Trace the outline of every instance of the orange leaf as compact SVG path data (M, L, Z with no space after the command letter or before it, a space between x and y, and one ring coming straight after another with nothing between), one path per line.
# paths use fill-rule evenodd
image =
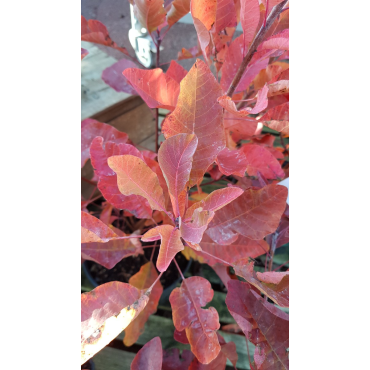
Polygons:
M171 304L173 317L174 326L179 331L186 330L186 335L188 339L193 353L202 364L208 364L217 357L221 349L216 332L220 327L218 314L215 308L211 307L207 309L201 308L213 299L213 291L209 282L205 279L199 276L194 276L183 280L180 288L175 288L172 292L169 299Z
M235 237L238 233L254 240L260 240L277 229L282 215L286 207L286 202L288 191L286 187L275 184L270 184L258 190L248 189L240 196L222 209L217 211L206 232L213 240L220 244L224 244L229 240Z
M135 156L129 155L123 155L121 156L113 156L108 158L108 165L117 175L117 182L120 192L125 195L131 195L133 194L142 196L147 199L152 209L166 212L165 205L164 195L157 176L146 164L143 160Z
M149 300L150 291L142 295L140 291L128 284L115 281L104 284L87 293L81 294L81 365L102 349L127 327L139 314L145 307Z
M141 25L147 29L149 33L153 32L155 30L164 22L166 18L166 14L165 10L163 6L164 2L163 0L133 0L134 14L141 24Z
M158 161L166 181L169 191L172 196L171 199L174 212L176 217L181 216L178 199L188 182L192 166L194 152L195 152L198 142L197 137L193 134L189 135L185 134L179 134L169 138L163 142L158 152Z
M213 0L191 0L191 14L193 18L197 18L200 22L201 21L208 31L210 30L216 19L217 1Z
M141 239L143 241L153 241L161 239L161 244L159 253L157 261L157 269L161 272L166 271L170 263L175 256L178 252L184 249L183 245L180 238L181 235L179 230L170 225L162 225L154 228L145 233Z
M115 233L105 224L101 221L95 217L85 212L81 212L81 243L85 243L98 242L103 243L115 238L119 238L119 236Z
M217 98L222 95L221 89L208 67L205 63L198 59L192 68L181 82L180 87L180 93L176 107L173 113L168 116L163 123L162 130L166 138L171 137L179 133L194 134L198 137L198 146L193 158L193 164L190 176L190 186L201 182L203 176L210 164L214 162L218 153L225 147L225 138L223 126L223 121L222 108L217 102Z
M172 110L175 108L180 89L180 86L178 82L167 75L159 68L149 70L145 70L136 68L128 68L123 71L123 74L139 95L140 95L150 108L162 108Z
M129 346L133 345L144 331L144 327L150 315L154 314L157 310L159 300L163 292L163 288L159 280L152 289L147 305L134 321L130 323L125 330L125 334L123 342L125 346ZM141 266L141 267L139 272L132 276L129 281L129 284L140 290L147 289L154 283L158 276L157 272L153 263L149 262Z
M190 0L175 0L171 3L170 8L167 13L167 22L170 27L171 27L179 20L184 16L190 12Z

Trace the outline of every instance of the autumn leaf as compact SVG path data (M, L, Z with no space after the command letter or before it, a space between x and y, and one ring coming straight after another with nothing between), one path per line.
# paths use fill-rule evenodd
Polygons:
M240 21L243 31L243 45L244 55L247 53L249 46L253 39L257 31L257 27L259 22L260 11L259 4L258 0L240 0L241 7L240 14Z
M179 64L174 60L172 60L168 69L166 72L166 76L170 77L178 83L180 84L182 80L187 74L188 72Z
M158 162L163 172L170 194L173 208L176 217L181 216L178 198L188 182L192 166L193 158L194 153L197 147L198 141L197 137L193 134L189 135L185 134L179 134L169 138L163 142L158 151Z
M184 219L186 221L192 216L195 210L201 207L205 211L210 211L215 212L231 202L242 194L243 194L243 190L237 187L226 187L228 188L217 189L200 201L195 203L187 209Z
M142 252L141 249L131 243L128 236L126 236L121 230L119 235L97 218L85 212L81 212L81 254L84 259L94 261L109 269L113 268L123 258Z
M224 174L228 176L233 175L231 174L237 175L243 177L246 171L248 163L245 156L243 152L239 150L231 150L225 147L218 155L216 159L216 163L217 163L220 171Z
M269 247L265 240L253 240L241 235L232 244L222 245L215 242L206 234L204 234L202 239L199 244L202 250L202 251L197 251L186 249L182 252L188 259L192 258L199 261L201 263L206 263L212 266L222 262L220 259L230 263L234 263L240 259L250 257L255 258L264 254L269 251ZM207 254L201 252L203 251L209 253ZM217 257L215 259L211 256Z
M131 95L137 95L136 90L128 82L126 78L122 73L125 70L129 68L134 68L137 66L131 61L126 59L122 59L102 71L102 80L108 85L118 92L124 92Z
M129 155L121 155L119 156L113 156L108 158L108 165L117 175L117 182L120 192L125 195L139 195L147 199L152 209L166 212L165 205L164 195L157 176L147 165L143 160L135 156Z
M207 28L202 22L202 21L197 18L193 16L193 20L194 26L196 30L198 38L198 42L200 47L202 51L203 56L208 65L212 64L211 63L210 56L211 56L212 48L212 41L211 36L208 29Z
M129 82L150 108L162 108L172 110L175 108L180 89L179 83L168 75L163 72L162 69L158 68L147 70L135 68L128 68L123 71L123 75Z
M215 21L216 17L217 6L217 2L213 0L191 0L191 14L193 18L196 18L201 21L208 31L210 30Z
M258 171L267 179L285 178L285 174L282 169L280 164L275 157L269 150L264 147L260 145L252 144L247 144L242 146L240 150L244 153L247 162L247 166L246 170L249 176L257 176Z
M245 258L235 262L233 266L235 272L238 276L243 277L246 281L254 286L278 305L284 307L289 307L289 272L285 272L265 273L266 275L259 273L254 272L254 262L250 262Z
M288 191L286 187L274 184L270 184L258 190L248 189L239 197L220 210L215 213L215 215L206 232L212 239L218 243L223 244L234 237L238 233L254 240L261 240L267 235L275 231L279 224L281 216L285 210Z
M222 95L221 89L207 65L199 59L180 83L180 92L176 108L164 121L162 127L162 131L167 139L179 133L194 134L198 137L198 146L193 158L192 170L190 176L190 186L201 182L203 176L210 164L214 162L218 153L225 147L225 138L223 126L223 121L222 108L217 102L217 98Z
M272 97L278 95L284 94L288 94L289 92L289 80L279 80L275 82L268 85L268 97Z
M197 244L202 240L203 234L209 224L214 216L214 211L205 210L201 207L196 209L195 209L191 217L191 219L187 222L181 222L180 230L182 238L187 241L191 243Z
M163 0L133 0L134 14L141 24L141 25L147 29L150 34L157 29L166 19L166 14L165 10L163 6L164 2Z
M81 364L83 364L89 359L102 349L127 327L140 313L145 307L149 300L150 291L143 294L136 288L128 284L115 281L104 284L87 293L81 294Z
M226 304L231 314L242 329L249 341L256 345L254 359L258 369L289 369L289 358L288 354L289 348L289 316L274 305L264 301L264 299L251 289L250 284L235 280L231 280L228 284L228 292L226 298Z
M149 241L153 241L161 239L161 244L159 253L157 261L157 269L161 272L166 271L170 263L177 253L184 248L180 238L181 235L179 230L170 225L162 225L151 229L144 234L141 239L143 242Z
M270 109L262 116L260 120L267 126L279 132L281 132L285 135L289 136L289 101L280 105L275 106L274 108Z
M183 17L190 12L190 0L174 0L170 5L169 9L167 13L167 20L169 27L171 27L179 20Z
M180 60L195 58L196 57L202 55L202 51L199 47L198 45L189 49L183 48L181 50L178 54L177 59Z
M85 17L81 16L81 40L84 41L91 42L111 47L129 56L129 54L125 47L118 47L116 43L110 38L108 31L105 25L99 21L91 19L87 21Z
M236 27L237 23L237 16L236 11L235 4L234 0L218 0L217 3L216 15L214 28L216 33L223 31L226 27Z
M188 370L190 364L194 356L191 351L187 350L183 350L181 354L181 360L179 357L180 353L178 348L172 348L163 351L163 359L162 370Z
M104 143L104 139L101 137L97 137L91 142L90 150L91 162L96 174L99 178L98 187L105 199L115 207L119 209L125 209L134 214L138 218L150 218L152 211L148 202L144 197L137 195L124 196L118 189L116 173L108 166L108 157L115 155L120 155L129 154L143 158L140 152L133 146L129 144L116 144L113 142L109 142Z
M163 288L159 280L152 289L148 302L146 306L133 322L130 323L125 330L125 334L123 342L125 346L129 347L135 343L144 331L144 327L150 315L154 314L157 310L159 300L163 292ZM156 280L158 276L157 272L152 262L149 262L141 266L139 272L132 276L129 281L129 284L140 290L148 289Z
M106 141L111 141L117 143L126 143L128 139L128 135L116 129L112 126L98 121L94 119L87 118L81 122L81 169L90 157L90 146L95 137L100 136Z
M131 364L130 370L162 370L162 345L160 337L155 337L148 342L139 350Z
M260 44L257 50L259 51L264 50L270 49L289 50L289 29L286 29L281 32L270 37Z
M174 324L176 329L180 331L185 330L193 353L202 364L208 364L217 357L221 349L216 332L220 328L218 313L213 307L206 309L201 308L213 299L213 291L209 282L205 279L199 276L194 276L183 280L180 288L175 288L172 292L169 299L171 304Z

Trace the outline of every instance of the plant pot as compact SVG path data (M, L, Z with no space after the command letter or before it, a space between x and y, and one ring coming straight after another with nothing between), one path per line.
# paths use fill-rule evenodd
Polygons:
M144 250L144 255L132 256L123 259L115 266L111 269L108 269L92 261L85 260L82 267L87 278L94 288L102 284L112 281L119 281L127 283L129 282L129 278L138 272L141 266L148 262L150 259L152 249L150 248ZM160 280L164 289L159 304L162 305L169 302L169 296L173 289L181 282L181 278L175 265L172 262L162 276ZM190 268L192 260L188 260L180 253L178 253L175 258L183 274L184 275ZM159 248L156 248L153 258L155 264L158 256Z

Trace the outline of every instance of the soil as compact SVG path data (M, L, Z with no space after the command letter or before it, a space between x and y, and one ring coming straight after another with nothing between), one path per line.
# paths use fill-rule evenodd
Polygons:
M108 269L92 261L85 261L86 266L90 273L97 283L99 285L113 281L118 281L128 283L130 278L139 271L141 266L150 261L150 259L152 252L152 248L144 248L144 255L132 256L123 259L114 267L112 269ZM162 285L164 289L168 287L180 277L179 273L174 263L171 263L160 279ZM180 253L178 253L175 258L181 270L184 271L189 261ZM159 247L156 247L154 253L153 262L156 263L159 251Z

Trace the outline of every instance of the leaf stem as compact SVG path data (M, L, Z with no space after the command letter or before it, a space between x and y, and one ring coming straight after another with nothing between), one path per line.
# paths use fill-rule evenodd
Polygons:
M289 263L289 260L286 261L282 264L273 270L271 271L276 271L282 267L286 264Z
M164 272L161 272L157 278L152 285L148 288L146 292L150 292L154 286L158 281Z
M243 60L227 92L227 96L231 97L239 83L248 65L256 51L259 45L263 40L267 32L281 12L284 7L289 0L284 0L275 6L272 10L266 21L266 26L262 25L251 44L246 55Z
M213 255L203 250L201 250L199 251L210 256L213 258L218 260L222 262L227 265L232 266L233 266L233 264Z
M179 267L176 260L174 259L176 258L173 258L173 262L174 262L183 280L185 280L185 279L180 268Z

